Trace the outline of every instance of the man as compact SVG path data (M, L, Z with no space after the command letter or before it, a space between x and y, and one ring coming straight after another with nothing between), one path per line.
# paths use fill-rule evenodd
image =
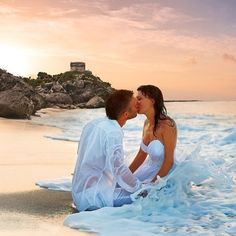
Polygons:
M136 177L134 177L129 169L124 163L123 138L123 134L122 127L128 119L131 119L137 116L137 102L132 91L126 90L119 90L114 92L107 101L105 109L107 117L93 120L85 126L81 135L78 151L77 160L72 182L72 196L76 206L79 211L92 210L107 206L120 206L124 204L131 203L130 193L137 191L140 187L140 183Z

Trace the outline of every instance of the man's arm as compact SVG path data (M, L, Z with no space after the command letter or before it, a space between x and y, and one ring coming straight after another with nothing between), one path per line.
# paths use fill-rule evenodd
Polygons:
M139 165L140 167L146 158L147 156L147 153L146 153L140 148L136 156L130 165L129 168L133 174L139 167Z
M129 192L133 192L137 191L140 187L141 186L141 182L133 175L129 168L125 165L124 161L124 157L122 147L117 147L115 151L114 152L113 161L114 159L113 165L113 169L115 177L117 181L117 182L120 186L122 188Z
M146 158L147 157L147 153L146 153L140 148L137 154L131 164L130 164L129 168L133 174L138 168L139 168L139 165L140 167ZM144 128L147 122L147 120L145 120L143 128L143 135L141 136L144 136Z

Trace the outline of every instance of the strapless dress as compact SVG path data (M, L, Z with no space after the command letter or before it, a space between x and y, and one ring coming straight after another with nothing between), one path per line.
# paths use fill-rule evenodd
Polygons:
M165 152L164 151L164 146L160 141L156 139L157 140L153 140L147 145L145 145L142 140L140 147L143 151L148 154L147 158L145 160L142 164L134 173L134 174L141 182L146 183L150 182L153 179L160 169L163 163L164 159ZM172 168L173 169L175 165L175 163Z

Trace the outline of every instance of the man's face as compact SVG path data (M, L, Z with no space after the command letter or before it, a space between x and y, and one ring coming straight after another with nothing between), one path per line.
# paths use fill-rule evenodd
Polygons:
M134 97L132 97L132 98L129 105L128 114L128 119L131 119L136 117L137 115L137 110L138 108L137 103L137 99Z

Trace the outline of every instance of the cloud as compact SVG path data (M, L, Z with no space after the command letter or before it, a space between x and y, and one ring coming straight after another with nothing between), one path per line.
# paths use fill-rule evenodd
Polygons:
M224 60L230 61L236 63L236 57L234 55L226 53L224 53L222 57L223 57Z
M74 15L72 14L77 14L78 12L78 10L76 9L65 9L65 10L58 8L51 8L47 13L46 11L46 15L49 19L49 17L69 17ZM43 13L43 11L41 12L37 15L41 15L44 16L45 14L45 10Z
M198 63L196 58L194 57L190 57L192 58L187 59L187 64L190 65L196 65Z
M5 5L0 5L0 16L4 17L9 16L16 16L18 14L22 13L22 10L18 9L17 8Z
M153 18L156 21L162 23L170 22L174 22L175 23L176 21L181 22L187 22L198 21L202 19L192 17L190 16L177 11L173 8L167 7L163 7L161 8L155 10L157 11L154 11Z
M232 51L236 51L236 39L229 36L214 37L196 34L193 30L180 31L175 22L184 22L198 20L189 15L184 14L179 10L161 5L155 2L141 1L108 1L104 0L78 1L63 1L57 0L47 1L45 0L37 1L30 5L28 0L18 1L25 4L14 5L15 8L11 7L2 8L2 12L6 14L18 14L18 18L11 18L11 20L1 17L0 22L1 26L0 33L2 37L0 41L9 41L9 38L16 39L19 44L31 46L37 54L54 55L65 55L69 57L79 57L95 59L106 62L123 63L124 65L131 64L135 66L150 66L167 69L184 60L189 65L194 65L198 63L197 58L201 58L208 55L212 56L221 54L223 50ZM172 24L176 27L165 27L165 24Z
M130 26L136 27L141 29L154 30L158 30L162 24L174 24L174 25L178 22L179 24L188 22L199 21L199 18L195 18L189 15L187 15L175 9L170 7L162 6L158 3L149 2L143 3L134 2L133 4L128 5L118 8L112 9L107 7L107 13L111 18L115 18L120 20L124 22Z

